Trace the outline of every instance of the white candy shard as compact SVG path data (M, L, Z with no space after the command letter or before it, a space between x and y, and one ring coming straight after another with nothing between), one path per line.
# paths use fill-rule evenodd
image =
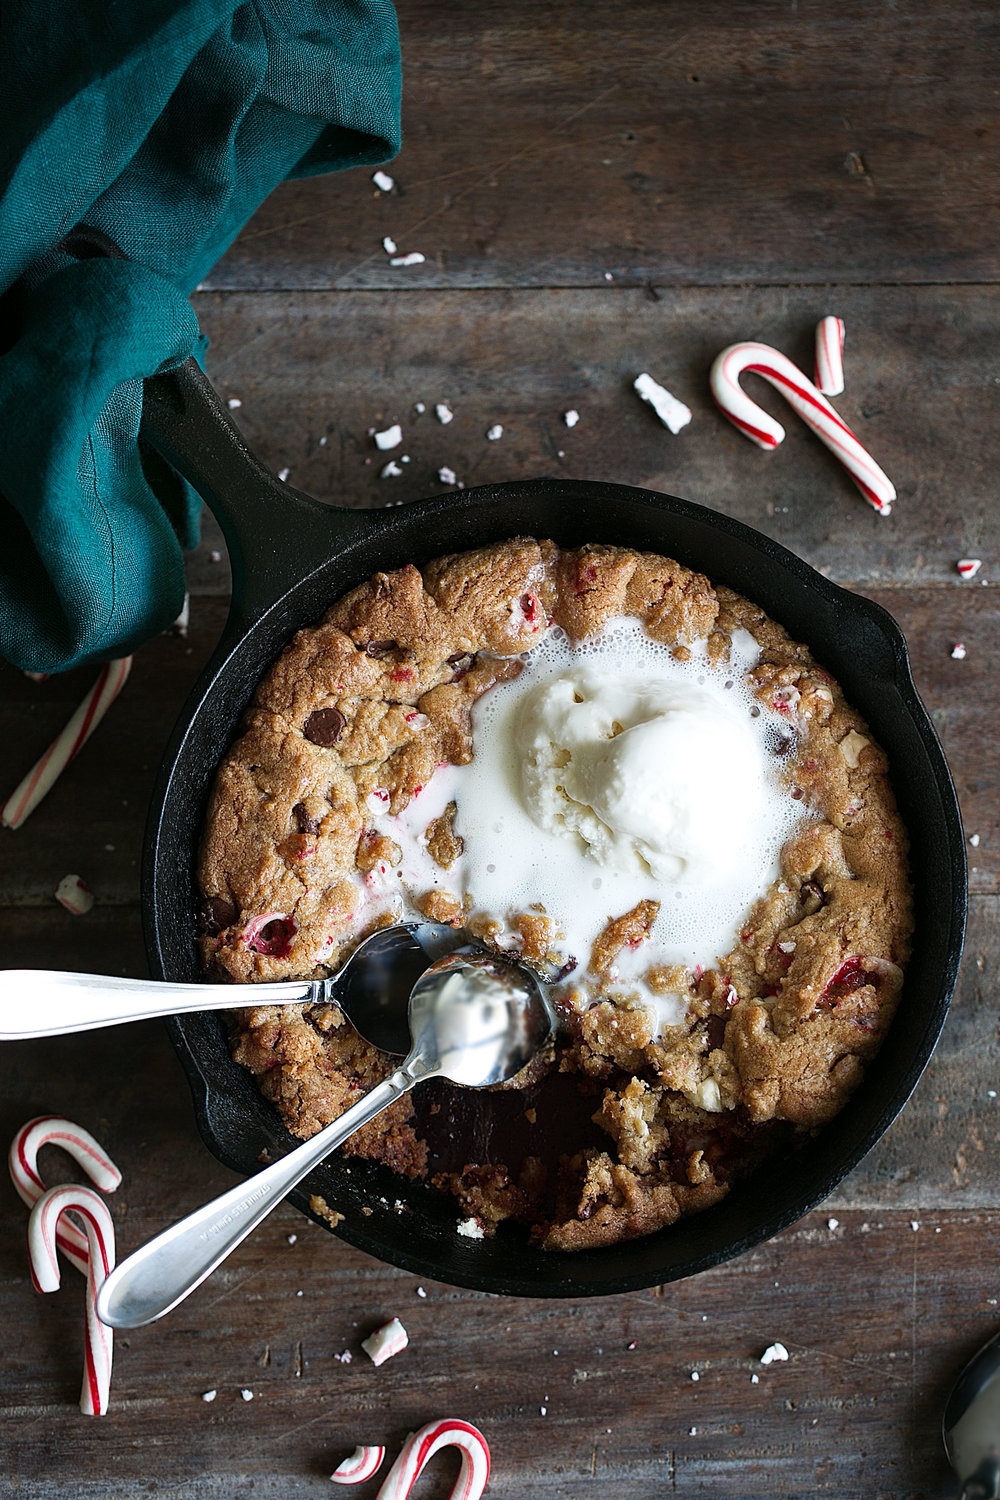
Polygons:
M242 405L241 399L237 397L231 397L227 399L227 407L231 410L239 409Z
M277 476L279 480L284 483L289 479L290 473L290 469L286 467L278 471L278 475Z
M633 383L633 388L642 399L651 405L659 418L670 431L676 435L692 420L692 413L690 409L659 384L647 373L641 373Z
M953 647L951 653L952 658L958 660L962 660L966 658L967 654L967 650L964 643L958 642Z
M497 441L502 437L504 428L501 424L494 424L487 430L486 435L487 439L491 441Z
M572 428L576 426L580 419L580 413L575 409L569 409L563 415L563 421L568 428Z
M406 1348L408 1344L408 1334L399 1319L395 1317L382 1326L362 1342L361 1346L377 1367Z
M485 1237L484 1229L476 1217L472 1216L457 1223L457 1233L464 1237L480 1240Z
M403 471L401 467L393 460L391 460L381 468L379 478L397 477L402 475Z
M421 252L412 252L402 256L393 256L390 261L390 264L395 267L406 267L419 264L424 263L426 258Z
M372 180L375 185L380 191L387 192L391 191L395 185L393 178L382 170L378 170L373 175Z
M776 1342L768 1347L763 1353L760 1358L761 1365L768 1365L774 1362L788 1361L789 1357L788 1351L782 1343Z
M449 485L457 485L457 475L452 469L446 466L442 466L437 472L437 477L441 483Z
M815 339L815 379L817 388L827 396L841 394L844 390L843 353L845 334L845 325L842 319L832 316L826 316L817 325Z
M435 405L435 413L438 419L443 424L449 424L453 419L454 414L446 403L439 403Z
M396 242L389 236L385 236L382 241L382 245L385 252L391 256L396 254L397 250Z
M956 564L957 571L963 579L970 579L976 576L980 570L982 565L982 559L965 558L960 560Z
M209 1403L213 1402L217 1397L217 1389L214 1388L202 1393L201 1398L204 1402Z
M87 913L94 907L94 897L88 886L78 875L68 874L58 884L55 895L60 904L73 915L82 915Z
M402 440L402 432L400 424L395 424L381 431L376 431L373 436L376 447L381 451L387 451L398 446Z
M330 1476L331 1481L337 1484L357 1484L362 1483L373 1476L381 1465L385 1455L385 1446L359 1445L349 1457L342 1461Z

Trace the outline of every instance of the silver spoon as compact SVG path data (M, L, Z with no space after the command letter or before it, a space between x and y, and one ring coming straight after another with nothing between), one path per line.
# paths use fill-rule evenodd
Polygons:
M404 1052L408 1041L405 1025L399 1031L409 990L430 961L458 948L466 939L453 928L432 922L415 922L382 929L361 943L336 973L323 981L298 980L246 985L222 984L182 984L47 970L0 970L0 1041L53 1036L156 1017L269 1004L338 1003L348 1015L362 1010L376 1034L362 1034L382 1050ZM385 1021L396 1023L386 1040Z
M997 1335L976 1354L961 1374L945 1408L942 1427L946 1452L962 1483L959 1500L997 1500L1000 1495L1000 1335Z
M115 1328L144 1326L169 1312L205 1279L303 1177L347 1137L420 1082L437 1076L477 1089L511 1079L537 1054L554 1030L555 1014L538 984L527 971L484 955L463 953L440 959L414 985L408 1004L411 1049L398 1068L335 1121L275 1163L175 1225L120 1263L104 1282L96 1304L100 1319Z

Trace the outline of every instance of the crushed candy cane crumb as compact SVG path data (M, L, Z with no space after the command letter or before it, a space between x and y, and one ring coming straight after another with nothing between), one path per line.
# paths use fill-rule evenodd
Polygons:
M380 431L376 431L372 434L376 447L381 451L387 451L398 446L402 441L402 432L401 427L398 423Z
M575 409L569 409L563 415L563 421L567 428L572 428L576 426L580 419L580 413Z
M227 407L231 410L235 410L241 408L242 402L240 398L234 396L227 399Z
M487 440L492 441L497 441L503 436L503 426L500 424L494 424L487 430L486 435Z
M443 424L449 424L453 419L454 414L446 403L437 403L435 406L435 414L440 422Z
M951 657L956 660L962 660L966 658L967 654L967 649L964 643L958 641L952 648L951 653Z
M411 252L401 256L392 256L390 260L390 265L396 267L406 267L424 263L426 259L425 255L419 252Z
M396 242L389 236L385 236L382 240L382 245L385 253L391 256L396 254L397 250Z
M362 1348L377 1367L406 1348L408 1344L408 1334L398 1318L394 1318L383 1325L361 1343Z
M372 181L379 190L383 192L390 192L395 186L394 179L388 174L381 170L377 170L372 177Z
M963 579L970 579L976 576L980 570L982 565L982 559L965 558L960 560L955 564L958 572Z
M651 405L656 414L664 425L676 436L693 419L691 410L651 377L648 373L642 373L633 381L633 387L642 400Z
M73 915L84 915L94 907L94 897L88 886L78 875L68 873L59 883L54 894L58 902Z
M240 1393L244 1402L251 1402L254 1398L254 1394L252 1390L245 1388L240 1391Z
M472 1216L457 1223L457 1233L463 1237L480 1240L486 1236L484 1230L476 1217Z
M214 1388L202 1393L201 1398L204 1402L210 1403L216 1400L217 1394L217 1389Z
M393 477L402 476L403 470L399 464L392 459L380 469L379 477L383 479Z
M766 1349L760 1357L760 1364L764 1365L768 1365L774 1362L786 1361L790 1358L788 1352L783 1344L779 1342L775 1342Z
M970 835L968 841L971 847L978 848L980 844L980 836L978 833Z
M437 472L438 479L441 483L449 485L457 485L457 474L450 468L446 466L442 466Z

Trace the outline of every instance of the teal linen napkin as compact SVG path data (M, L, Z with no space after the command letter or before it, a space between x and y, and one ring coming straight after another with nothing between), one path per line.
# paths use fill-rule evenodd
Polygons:
M284 179L384 161L399 148L400 68L395 14L386 0L140 0L7 0L0 13L0 96L6 104L0 134L0 545L0 653L25 671L52 672L121 655L170 624L182 607L184 589L182 549L197 541L199 498L138 441L143 378L204 351L188 296L273 186ZM129 258L74 260L56 247L80 222L110 235Z

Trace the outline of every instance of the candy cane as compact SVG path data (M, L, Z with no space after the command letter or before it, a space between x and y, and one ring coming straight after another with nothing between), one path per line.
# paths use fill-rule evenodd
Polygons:
M42 1116L31 1120L18 1131L9 1148L8 1162L11 1179L20 1198L31 1210L47 1190L37 1168L38 1151L46 1144L58 1145L68 1152L96 1185L104 1192L113 1192L121 1182L121 1173L91 1134L69 1120L53 1116ZM68 1218L56 1228L58 1249L86 1276L89 1268L89 1244L87 1236Z
M113 1331L99 1320L96 1309L96 1298L101 1285L115 1264L115 1241L113 1221L105 1203L93 1189L72 1184L52 1188L42 1195L32 1209L28 1225L28 1247L33 1281L40 1292L50 1292L59 1288L60 1276L57 1248L59 1244L59 1220L68 1209L76 1212L84 1221L89 1251L89 1263L87 1275L85 1357L80 1408L85 1415L104 1415L108 1410L113 1352Z
M105 663L95 684L62 731L0 807L0 824L12 828L20 827L86 742L124 685L131 669L133 659L130 655Z
M331 1481L338 1484L356 1484L364 1482L375 1474L383 1461L386 1451L384 1446L363 1446L359 1445L349 1457L344 1460L330 1476Z
M714 361L711 372L711 387L715 400L729 420L762 448L773 449L785 438L784 428L746 395L739 384L739 376L746 370L760 375L776 387L820 439L842 463L865 498L881 515L889 515L896 493L892 483L818 389L790 359L768 345L746 341L726 348Z
M406 1500L417 1478L429 1460L439 1449L449 1446L457 1447L462 1454L459 1474L447 1500L479 1500L486 1486L490 1468L490 1452L484 1436L472 1425L457 1419L447 1419L430 1423L418 1432L408 1436L403 1448L377 1494L376 1500Z
M843 351L845 336L845 325L842 319L832 316L826 316L817 325L815 339L815 383L819 390L827 396L841 394L844 390Z

